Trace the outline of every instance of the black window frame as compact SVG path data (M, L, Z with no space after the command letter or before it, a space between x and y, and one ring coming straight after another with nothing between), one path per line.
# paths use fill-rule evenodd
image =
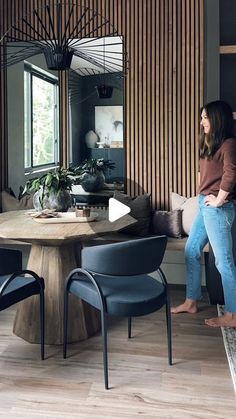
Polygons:
M30 78L29 83L28 104L29 108L28 112L29 112L30 125L28 134L30 139L30 165L26 168L25 155L25 149L24 152L24 169L26 174L37 172L56 167L59 165L60 157L60 149L59 142L60 144L59 131L59 83L58 78L43 70L28 63L24 63L24 76L27 72ZM33 77L37 77L55 86L54 95L54 111L55 115L54 120L54 161L50 163L38 165L34 165L33 162L34 149L33 144L33 81ZM24 129L24 149L26 144L25 135L25 126ZM24 80L25 82L25 75Z

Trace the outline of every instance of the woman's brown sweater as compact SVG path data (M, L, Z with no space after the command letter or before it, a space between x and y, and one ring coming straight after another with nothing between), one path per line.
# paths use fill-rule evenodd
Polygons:
M211 194L217 196L219 189L221 189L229 193L227 200L236 200L236 138L230 138L225 140L219 149L215 153L211 159L201 158L200 161L200 184L198 192L200 194L206 195Z

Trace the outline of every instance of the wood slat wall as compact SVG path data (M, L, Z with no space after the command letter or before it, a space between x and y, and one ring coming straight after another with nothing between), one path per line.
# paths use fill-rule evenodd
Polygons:
M84 4L108 19L110 23L101 29L101 16L96 17L89 25L85 24L84 35L89 33L94 36L109 34L112 24L124 38L125 46L129 60L129 68L125 83L125 143L127 190L130 194L151 193L153 208L170 208L170 194L172 190L184 195L189 196L196 194L198 163L198 149L199 109L202 104L203 94L203 0L86 0L82 1L74 0L76 5L75 22L79 18ZM30 16L33 10L54 1L40 0L13 0L9 2L0 0L1 13L0 17L1 33L7 30L16 20L27 12ZM7 146L6 107L4 75L2 70L0 83L1 105L0 114L1 128L0 137L2 157L1 180L1 188L7 186L6 154ZM62 118L61 131L63 135L62 154L62 164L68 165L68 135L67 104L63 93L67 88L67 77L62 74L60 78L61 92L61 107L60 114Z

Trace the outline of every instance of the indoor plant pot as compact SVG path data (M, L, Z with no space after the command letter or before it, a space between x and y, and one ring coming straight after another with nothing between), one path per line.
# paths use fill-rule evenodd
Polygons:
M61 189L57 193L55 192L49 192L47 188L43 189L42 187L39 191L36 191L33 197L33 204L35 209L39 211L43 210L44 209L50 209L55 210L61 212L66 212L69 208L70 207L72 202L71 199L70 191Z
M88 173L84 173L81 177L80 183L83 188L86 192L93 192L101 190L104 187L105 179L104 173L101 171L99 172L94 174Z
M109 169L114 169L115 165L113 161L103 159L103 158L98 159L94 158L95 159L91 159L85 160L77 167L72 170L77 176L77 183L81 184L81 185L86 192L95 192L103 189L105 181L105 172Z
M73 184L76 177L74 173L70 170L59 167L51 171L50 171L38 178L32 179L27 182L24 191L30 193L35 191L33 199L33 204L36 210L40 211L44 209L51 209L62 212L66 212L71 205L71 197L70 193L72 184Z

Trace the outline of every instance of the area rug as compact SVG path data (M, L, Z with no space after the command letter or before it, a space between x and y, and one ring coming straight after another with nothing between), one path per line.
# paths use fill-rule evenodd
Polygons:
M221 328L224 344L225 349L228 360L230 370L233 382L235 392L236 394L236 328L229 328L221 327ZM219 316L223 315L223 307L219 305L217 307Z

